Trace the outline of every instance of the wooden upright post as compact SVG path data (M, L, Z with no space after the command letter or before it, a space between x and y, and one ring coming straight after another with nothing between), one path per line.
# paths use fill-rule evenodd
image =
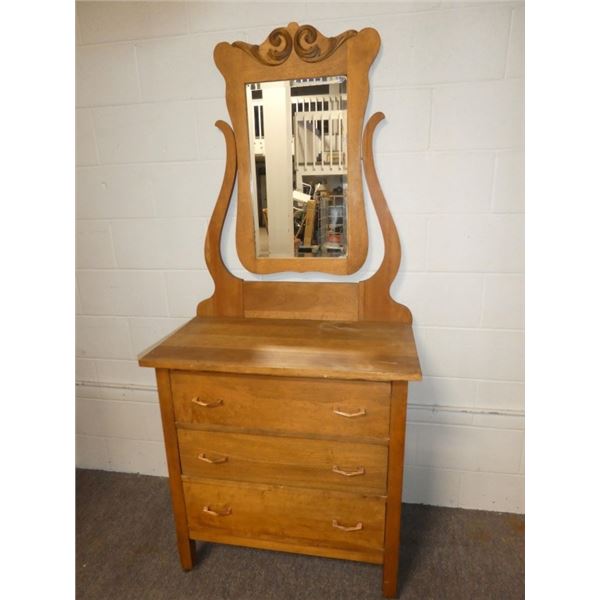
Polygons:
M164 438L169 476L169 480L180 560L183 570L188 571L192 569L194 557L195 542L189 538L189 533L185 503L182 485L179 452L177 440L177 434L174 417L169 373L168 369L156 369L156 373Z
M401 520L401 510L404 460L407 396L408 385L406 381L394 381L391 387L391 402L388 467L387 500L384 547L383 584L383 593L386 598L395 598L397 590Z

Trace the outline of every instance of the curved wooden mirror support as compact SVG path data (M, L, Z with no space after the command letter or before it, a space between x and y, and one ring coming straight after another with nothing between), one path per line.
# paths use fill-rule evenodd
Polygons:
M232 275L224 263L220 251L223 226L234 188L236 168L236 146L234 133L230 126L221 120L215 124L225 134L227 163L220 192L208 227L205 245L205 256L208 269L215 283L215 290L212 297L201 302L197 308L197 316L282 318L348 321L393 321L408 324L412 324L412 315L407 307L394 301L389 294L390 287L400 266L401 252L400 242L396 227L384 196L375 170L372 141L375 128L384 117L383 113L377 112L369 119L364 130L362 162L368 187L383 234L384 244L384 255L380 267L371 278L357 283L246 281Z
M372 27L358 31L350 30L331 38L325 37L312 26L291 23L286 27L275 29L261 45L251 45L244 42L220 43L215 47L214 60L226 83L226 100L235 138L238 174L238 194L236 244L239 257L245 268L254 273L297 272L316 271L342 275L356 272L366 260L368 244L360 163L362 126L369 94L368 71L380 48L380 36ZM315 189L318 184L315 177L308 177L305 184L297 167L301 153L305 173L312 171L323 175L325 166L337 165L338 178L332 180L344 202L345 217L343 250L335 255L328 251L321 252L318 244L312 246L315 254L310 254L312 239L305 229L302 235L306 255L299 255L297 244L301 243L292 218L280 215L279 225L290 230L287 240L288 252L261 254L257 219L263 220L256 202L262 187L256 180L254 125L258 133L262 125L255 122L252 90L262 94L279 83L282 89L279 96L288 108L286 116L279 105L259 106L265 119L274 112L281 115L265 123L265 152L270 130L272 143L277 149L266 157L267 172L271 159L280 165L270 167L282 180L287 175L287 183L282 181L277 188L280 193L265 191L271 205L282 204L292 214L292 191L300 192ZM301 86L320 83L337 96L339 110L335 119L331 117L333 103L327 105L327 116L323 120L324 104L319 118L316 104L307 104L299 110L293 92L302 92ZM300 115L300 110L313 119L299 125L291 114ZM314 139L327 141L315 150Z

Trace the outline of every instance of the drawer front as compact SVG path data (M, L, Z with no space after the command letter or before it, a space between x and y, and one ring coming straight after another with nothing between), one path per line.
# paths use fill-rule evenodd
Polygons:
M338 548L347 551L370 551L378 554L383 548L384 537L385 499L377 496L372 497L346 493L260 485L227 483L223 482L199 483L183 482L189 530L192 538L228 541L232 539L246 539L284 541L289 544Z
M387 446L361 443L232 433L181 429L178 432L182 473L187 476L294 485L380 494L385 494L387 471Z
M290 433L310 433L336 436L388 438L389 428L390 384L382 382L347 381L199 373L176 371L170 373L176 422Z

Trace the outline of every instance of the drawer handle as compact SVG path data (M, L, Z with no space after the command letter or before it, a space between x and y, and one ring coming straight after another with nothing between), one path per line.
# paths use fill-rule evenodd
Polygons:
M351 477L355 476L364 475L365 471L364 467L358 467L354 470L346 470L336 465L334 465L332 469L333 472L344 476Z
M341 416L350 418L362 416L366 415L366 410L365 408L361 408L354 412L350 413L339 409L335 409L333 410L334 414Z
M226 516L231 515L232 511L231 507L227 506L221 511L217 511L212 509L207 505L202 508L203 512L207 513L214 516Z
M197 456L198 460L199 460L212 464L221 464L227 462L228 458L227 456L217 457L212 458L208 456L204 453L202 453Z
M332 526L337 529L339 529L343 531L348 532L358 531L363 529L363 524L362 522L358 522L355 526L346 526L339 524L337 520L334 519L332 522Z
M223 404L223 400L221 399L211 402L206 402L202 400L199 399L199 397L196 397L192 398L192 403L196 404L202 407L209 408L213 408L219 406Z

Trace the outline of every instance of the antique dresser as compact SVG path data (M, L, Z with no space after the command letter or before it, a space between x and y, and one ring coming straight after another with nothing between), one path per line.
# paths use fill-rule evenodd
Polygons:
M386 597L396 596L408 382L421 379L410 310L392 300L388 291L400 265L400 241L375 171L372 144L374 129L384 116L376 112L362 129L368 97L368 71L379 49L379 34L370 28L326 38L311 26L292 23L272 32L264 44L222 43L215 47L215 62L227 81L227 103L233 127L219 120L216 124L225 137L227 160L223 182L206 235L205 258L215 285L214 295L198 304L196 317L145 353L138 362L156 371L179 553L183 570L193 568L195 540L383 564L383 592ZM320 272L342 276L357 272L367 258L368 241L362 183L363 173L383 235L384 253L380 266L364 281L281 281L265 274ZM221 235L237 177L236 248L246 270L263 275L261 280L244 280L231 274L221 256Z

